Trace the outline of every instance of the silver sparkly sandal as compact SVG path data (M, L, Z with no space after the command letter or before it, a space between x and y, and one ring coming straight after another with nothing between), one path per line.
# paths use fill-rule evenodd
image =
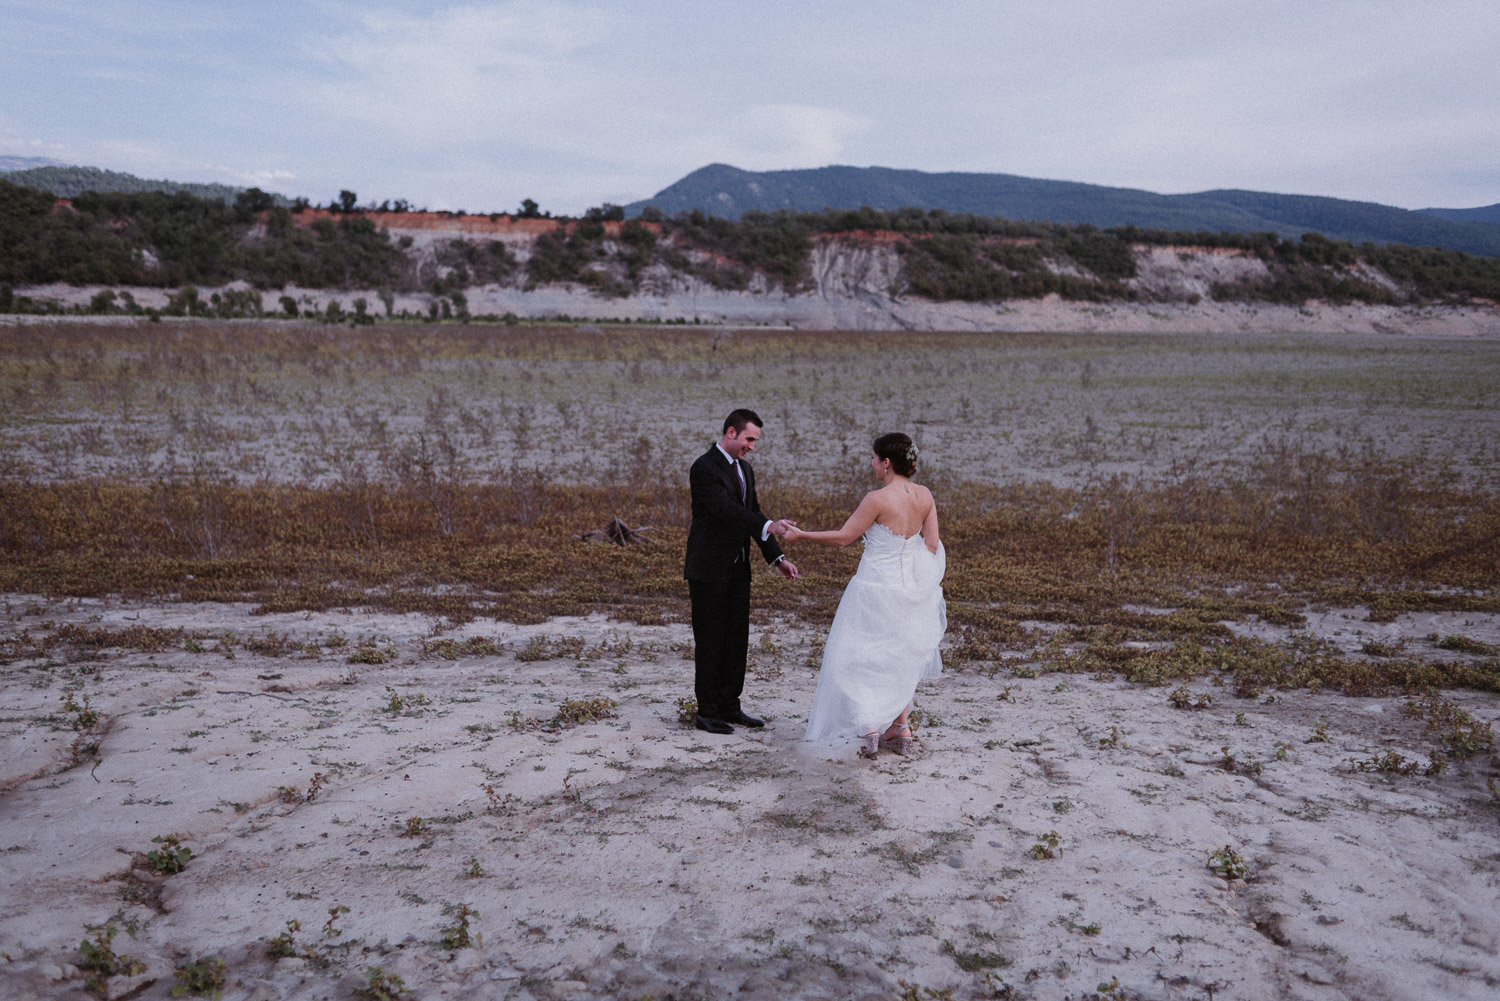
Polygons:
M880 747L891 751L900 756L908 756L914 741L909 724L902 724L898 727L901 735L888 738L882 737L879 742Z

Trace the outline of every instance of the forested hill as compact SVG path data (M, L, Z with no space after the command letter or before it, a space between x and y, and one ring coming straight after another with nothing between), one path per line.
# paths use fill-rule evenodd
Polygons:
M39 167L54 166L66 166L59 161L44 157L29 157L13 155L0 155L0 173L25 170Z
M1441 219L1435 212L1465 212L1470 210L1411 211L1378 204L1323 197L1226 190L1177 195L993 173L932 173L876 167L834 166L802 170L752 172L719 163L696 170L651 198L626 206L628 215L638 215L648 204L668 214L694 210L735 220L748 211L855 209L865 205L882 211L910 207L1020 220L1088 224L1102 228L1133 226L1147 229L1275 233L1288 238L1311 232L1351 243L1396 243L1447 248L1485 256L1500 256L1500 225L1495 221Z
M169 194L183 193L231 204L244 189L213 183L197 183L142 179L133 175L90 167L53 165L16 170L0 176L10 183L35 187L60 197L71 198L86 192L121 193L142 193L153 192ZM278 195L272 195L274 203L290 205L290 200Z
M1454 222L1484 222L1500 224L1500 203L1482 207L1457 209L1447 208L1428 208L1420 210L1421 212Z

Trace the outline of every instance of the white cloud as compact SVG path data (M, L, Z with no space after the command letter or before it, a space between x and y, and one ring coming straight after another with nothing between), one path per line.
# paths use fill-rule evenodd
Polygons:
M318 102L331 114L356 119L377 130L379 137L409 146L486 142L512 137L544 142L548 133L597 116L601 81L578 52L607 39L613 15L555 4L526 2L449 8L424 19L391 13L366 15L357 29L327 41L309 43L308 52L325 58L339 77L315 87Z
M824 166L838 160L843 154L849 140L870 128L871 120L832 108L803 105L763 105L751 108L737 117L727 135L711 140L721 148L718 156L704 150L703 160L726 160L746 169L765 170Z
M919 18L897 0L871 0L854 16L837 5L770 0L758 7L608 0L325 0L196 6L161 0L99 5L77 0L0 0L10 17L0 41L0 92L10 93L10 120L0 111L1 150L190 180L209 175L327 198L342 187L434 204L513 207L524 195L560 212L650 194L710 161L763 170L851 163L945 171L995 171L1176 192L1230 186L1372 198L1399 204L1493 203L1499 161L1500 11L1492 0L1448 0L1429 6L1402 0L1267 0L1256 6L1233 0L1100 0L1052 5L972 0L931 5Z
M222 178L224 182L239 186L257 186L276 185L298 178L296 173L282 169L246 169L217 164L203 164L200 169Z
M1018 58L1027 68L989 104L974 98L929 107L923 132L912 136L924 169L979 169L1171 192L1237 187L1376 200L1412 206L1429 204L1454 170L1477 170L1500 154L1500 119L1489 96L1500 83L1499 64L1478 54L1498 38L1494 12L1459 22L1423 7L1373 3L1356 11L1350 5L1286 6L1271 17L1259 8L1196 9L1184 19L1108 27L1137 32L1105 47L1096 29L1071 37L1077 47L1062 66L1038 66L1026 52L1005 51L998 59L1001 65ZM965 53L952 72L973 72L972 53ZM919 90L929 101L951 81Z
M483 187L485 175L505 174L516 186L525 175L551 168L550 190L560 193L580 186L572 180L616 179L609 191L632 190L642 198L694 168L719 160L757 170L820 166L842 157L849 140L871 128L871 120L830 105L766 100L764 80L736 89L731 69L715 80L684 77L685 67L670 56L678 46L662 44L654 29L605 9L528 0L449 8L421 17L399 14L365 14L352 29L325 40L309 39L304 46L326 73L322 80L295 85L328 117L328 131L359 130L371 141L396 148L404 158L426 159L434 181L456 167L476 178L464 188ZM458 194L445 187L429 196L435 201Z

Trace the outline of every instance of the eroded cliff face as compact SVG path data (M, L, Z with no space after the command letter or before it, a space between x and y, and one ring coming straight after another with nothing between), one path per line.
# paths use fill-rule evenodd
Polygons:
M367 219L377 227L389 230L393 235L426 232L449 237L462 236L504 240L534 240L537 236L565 228L567 224L558 219L513 217L505 214L481 215L421 211L399 212L360 211L355 217ZM337 222L347 216L325 209L309 208L295 214L292 220L298 225L309 226L319 218ZM623 224L618 222L606 222L606 232L617 232Z
M542 235L569 230L559 220L416 213L382 213L373 218L410 257L426 288L393 295L392 312L423 317L444 300L443 286L429 283L450 276L451 243L503 243L517 266L499 283L461 285L463 308L475 317L729 324L848 330L1111 331L1206 332L1307 331L1500 336L1500 306L1483 301L1461 306L1340 305L1315 302L1293 305L1212 299L1215 286L1253 284L1272 275L1263 259L1241 249L1141 244L1134 246L1136 275L1119 283L1136 297L1105 302L1066 300L1054 295L985 302L937 301L909 294L898 233L829 233L814 239L803 281L790 289L758 273L745 274L742 288L727 289L703 277L738 264L702 250L676 245L652 225L661 252L631 277L622 223L608 221L586 267L609 281L594 284L569 282L532 285L527 266ZM305 310L323 311L335 300L346 309L360 297L380 316L379 297L374 289L288 289L261 291L268 305L290 295ZM58 285L17 289L19 293L83 307L100 288ZM1405 290L1389 276L1363 262L1348 273L1401 299ZM171 290L138 287L130 290L142 308L164 308ZM1093 278L1071 260L1042 261L1053 273ZM312 209L297 220L307 224L330 213Z
M1261 280L1269 276L1269 268L1260 258L1237 249L1223 248L1135 245L1137 276L1124 283L1153 299L1169 301L1191 301L1210 298L1214 284Z
M814 238L803 281L789 289L759 273L751 273L738 291L780 302L790 318L808 313L864 325L877 315L904 326L900 316L913 310L928 315L932 306L948 312L969 312L953 302L934 303L908 294L900 233L875 231L826 234ZM503 284L520 290L534 285L526 267L539 238L552 233L566 238L578 224L559 220L410 212L406 213L366 213L366 218L385 229L419 265L419 274L445 278L452 269L442 263L445 244L500 242L521 266ZM1136 275L1118 282L1138 300L1164 306L1179 304L1197 305L1212 298L1216 285L1249 285L1267 280L1273 274L1264 259L1244 249L1190 245L1171 246L1134 244ZM630 297L710 299L736 294L702 276L718 268L740 268L736 262L700 249L678 244L655 223L637 223L659 240L658 248L672 253L631 274L625 260L628 250L621 237L625 222L607 221L589 268L634 291ZM1404 298L1404 288L1381 270L1363 262L1344 273ZM1097 276L1065 257L1041 261L1049 272L1093 282ZM301 225L336 216L326 210L307 210L296 217ZM990 242L1030 246L1039 241L1028 238L992 238ZM546 295L549 290L532 286L530 293ZM1017 299L1006 302L1013 306L1033 300ZM567 291L567 282L552 291Z
M859 296L868 295L885 296L899 294L902 268L900 256L891 240L824 237L815 243L808 266L816 293L825 296Z

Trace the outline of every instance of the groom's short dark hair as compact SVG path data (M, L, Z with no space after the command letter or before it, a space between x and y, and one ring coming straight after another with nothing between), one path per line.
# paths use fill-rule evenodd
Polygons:
M737 435L743 432L748 424L754 424L759 427L763 428L764 424L759 416L754 411L743 408L739 408L732 411L725 420L720 433L725 433L732 427Z

